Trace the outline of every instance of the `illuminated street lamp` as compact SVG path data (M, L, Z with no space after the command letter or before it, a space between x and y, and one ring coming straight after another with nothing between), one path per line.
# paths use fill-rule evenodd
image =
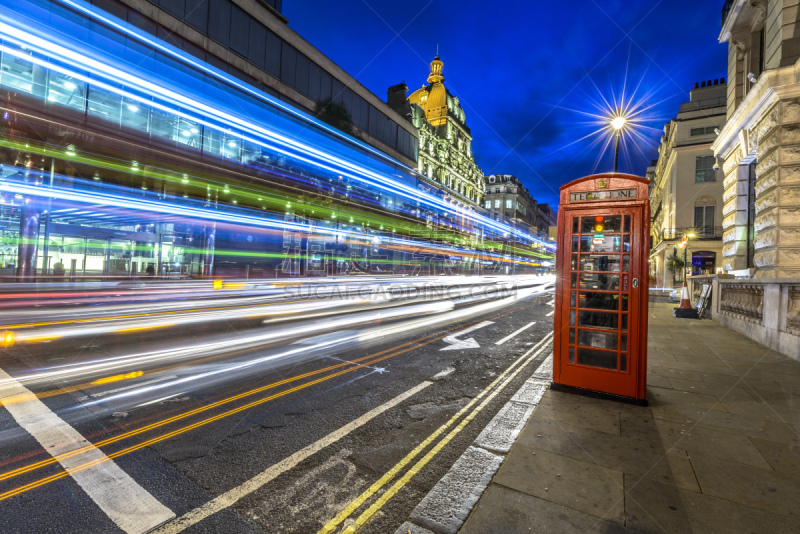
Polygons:
M696 237L695 233L686 233L681 237L681 242L678 246L684 249L684 280L686 279L687 271L687 259L688 239Z
M615 174L618 170L619 146L620 142L621 132L625 125L628 120L622 115L620 110L618 108L617 114L610 122L611 127L615 130L616 134L615 157L614 170Z

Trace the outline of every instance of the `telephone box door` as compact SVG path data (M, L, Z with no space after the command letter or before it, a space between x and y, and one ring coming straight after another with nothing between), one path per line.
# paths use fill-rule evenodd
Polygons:
M647 370L638 368L641 364L639 358L631 356L640 345L642 314L642 290L647 291L647 280L642 255L647 248L642 229L638 225L643 225L643 207L601 207L595 208L565 210L564 230L559 247L568 252L568 259L562 263L560 275L564 282L559 296L561 329L554 334L560 336L559 345L564 348L557 371L559 383L629 397L637 397L637 384L640 374Z

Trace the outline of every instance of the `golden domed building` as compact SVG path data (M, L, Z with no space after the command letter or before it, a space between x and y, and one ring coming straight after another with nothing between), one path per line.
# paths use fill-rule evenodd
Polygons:
M408 89L404 82L388 89L388 104L402 115L408 117L419 131L419 148L418 169L420 173L441 184L454 192L454 198L481 204L485 193L484 176L482 170L476 166L471 149L472 138L470 129L466 125L465 115L458 98L450 93L444 86L443 63L437 54L431 64L427 83L406 97Z

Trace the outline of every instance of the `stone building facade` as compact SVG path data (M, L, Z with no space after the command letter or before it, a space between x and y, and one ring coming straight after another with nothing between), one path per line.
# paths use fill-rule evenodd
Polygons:
M537 203L532 197L530 193L516 176L506 174L495 174L485 176L485 182L486 194L484 202L485 208L509 218L526 224L535 228L537 217Z
M430 65L429 82L406 97L408 87L404 82L388 89L388 105L409 119L419 131L419 155L417 171L448 188L454 199L465 204L483 204L485 193L483 172L475 162L471 147L472 141L471 131L467 125L464 111L457 97L451 94L444 86L443 63L437 55Z
M657 159L650 169L651 233L650 272L658 287L664 287L683 280L684 270L672 260L674 253L682 260L684 251L675 248L684 236L689 236L685 270L691 269L691 274L715 274L722 264L722 204L723 184L711 146L726 120L727 87L724 78L696 83L688 102L682 104L676 117L665 124Z
M800 36L800 24L797 1L784 0L728 0L723 11L723 25L719 41L728 43L728 91L727 122L711 148L722 163L723 181L723 267L731 274L761 278L800 277Z

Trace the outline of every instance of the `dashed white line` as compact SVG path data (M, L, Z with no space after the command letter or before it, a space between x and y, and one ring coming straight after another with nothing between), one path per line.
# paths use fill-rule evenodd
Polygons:
M548 316L548 317L553 315L554 314L554 310L550 312L545 315Z
M232 489L177 519L153 531L153 534L172 534L177 533L234 504L239 500L257 490L278 476L294 467L302 461L335 442L379 415L433 384L429 381L425 381L385 403L377 407L312 444L298 451L237 487Z
M511 339L522 332L536 324L535 321L526 325L502 339L496 342L496 345L502 345L507 341Z
M0 368L0 404L3 398L12 397L25 400L18 402L9 402L5 407L19 425L38 441L42 447L57 460L87 494L118 527L129 534L142 534L172 518L176 515L157 500L103 453L89 442L77 431L53 412L30 391ZM59 456L84 447L86 452L65 458ZM87 462L96 462L92 467L84 467Z

